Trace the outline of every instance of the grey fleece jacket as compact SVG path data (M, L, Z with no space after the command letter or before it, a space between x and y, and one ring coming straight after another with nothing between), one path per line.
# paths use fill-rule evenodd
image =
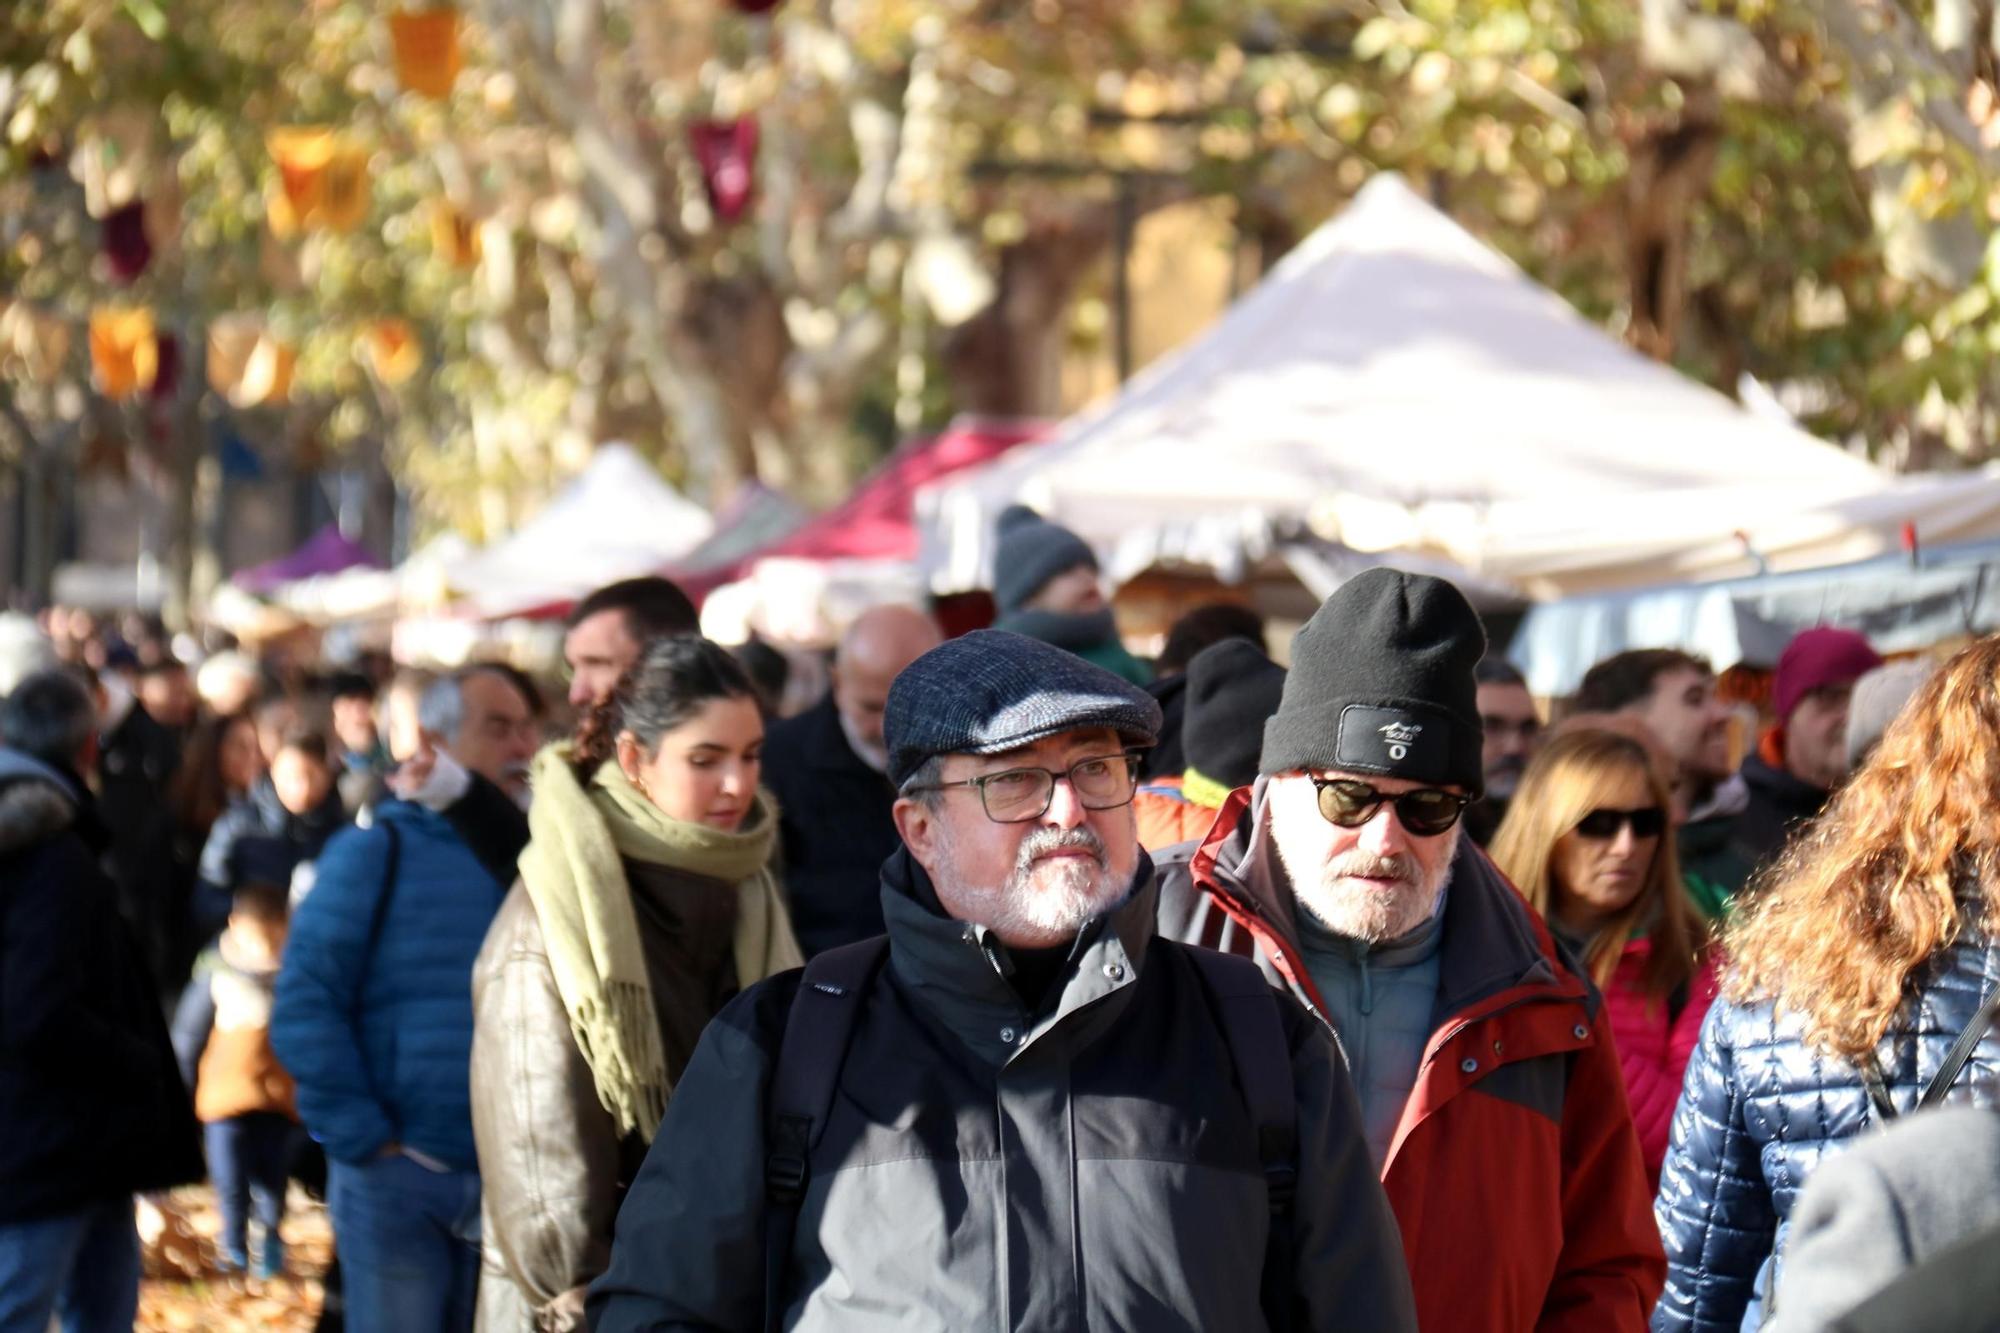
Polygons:
M1248 1110L1227 1071L1231 1056L1186 947L1154 938L1153 868L1142 858L1133 895L1080 936L1053 1004L1031 1019L1007 981L1007 950L984 929L945 917L923 872L901 851L883 869L891 957L865 996L824 1134L815 1151L787 1272L783 1327L801 1330L1256 1330L1264 1327L1259 1290L1270 1217ZM590 1293L591 1326L601 1333L676 1329L756 1331L761 1325L765 1097L772 1060L800 974L791 972L750 988L706 1029L619 1217L611 1266ZM1368 1158L1347 1073L1324 1029L1287 996L1278 996L1299 1104L1300 1155L1294 1265L1299 1329L1412 1330L1413 1304L1394 1219Z

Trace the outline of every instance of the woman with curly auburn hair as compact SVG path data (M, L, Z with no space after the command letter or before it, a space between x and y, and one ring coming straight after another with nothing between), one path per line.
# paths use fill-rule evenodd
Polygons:
M1672 831L1671 765L1644 724L1627 717L1585 714L1558 727L1525 772L1489 854L1586 968L1603 994L1649 1182L1656 1188L1682 1077L1716 989L1714 967L1705 955L1705 927L1682 888Z
M1791 1212L1805 1180L1822 1157L1870 1128L1939 1100L1995 1105L2000 1061L1987 1000L2000 985L2000 635L1963 650L1919 691L1867 763L1771 870L1727 934L1728 974L1687 1074L1656 1209L1669 1261L1669 1283L1654 1317L1655 1330L1755 1328L1765 1316ZM1970 1056L1955 1066L1954 1046Z

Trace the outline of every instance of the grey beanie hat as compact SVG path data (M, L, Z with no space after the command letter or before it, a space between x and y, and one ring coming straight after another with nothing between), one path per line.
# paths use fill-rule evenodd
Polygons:
M1006 507L997 521L998 540L995 563L995 600L1002 616L1017 610L1056 577L1082 565L1096 571L1099 564L1090 546L1071 530L1048 521L1031 508L1019 504Z
M1923 657L1886 663L1860 675L1853 685L1846 728L1846 751L1850 769L1859 768L1887 730L1938 667L1936 662Z
M891 783L900 788L928 759L944 754L1000 754L1069 731L1093 728L1114 729L1126 745L1151 746L1157 740L1162 712L1151 694L1066 651L1017 634L982 629L951 640L916 659L893 680L882 726Z

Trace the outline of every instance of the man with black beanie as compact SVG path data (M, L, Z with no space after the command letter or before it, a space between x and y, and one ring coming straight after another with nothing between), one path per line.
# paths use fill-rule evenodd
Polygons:
M1202 844L1161 858L1161 934L1253 957L1335 1030L1347 1053L1362 1102L1365 1133L1399 1220L1423 1329L1642 1330L1664 1281L1664 1259L1613 1042L1597 991L1480 849L1460 837L1462 812L1482 791L1482 736L1474 673L1486 645L1478 618L1457 588L1439 579L1376 568L1350 581L1320 608L1296 638L1279 708L1265 726L1257 782L1231 795Z
M998 517L994 596L999 616L994 627L1062 648L1135 684L1145 685L1151 672L1119 642L1113 611L1104 595L1096 555L1078 535L1023 505L1011 505Z
M1210 645L1195 656L1185 672L1184 763L1177 777L1149 778L1133 801L1141 843L1150 850L1162 850L1205 835L1229 793L1254 781L1257 775L1263 727L1279 706L1285 673L1258 645L1238 638Z

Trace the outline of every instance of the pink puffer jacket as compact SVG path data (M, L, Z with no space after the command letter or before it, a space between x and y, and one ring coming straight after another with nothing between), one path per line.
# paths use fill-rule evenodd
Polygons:
M1666 1002L1650 1000L1643 990L1643 978L1652 945L1643 939L1629 943L1605 992L1609 1020L1649 1181L1657 1189L1673 1116L1682 1087L1683 1077L1705 1016L1717 993L1717 974L1713 958L1705 961L1688 983L1686 1003L1670 1017Z

